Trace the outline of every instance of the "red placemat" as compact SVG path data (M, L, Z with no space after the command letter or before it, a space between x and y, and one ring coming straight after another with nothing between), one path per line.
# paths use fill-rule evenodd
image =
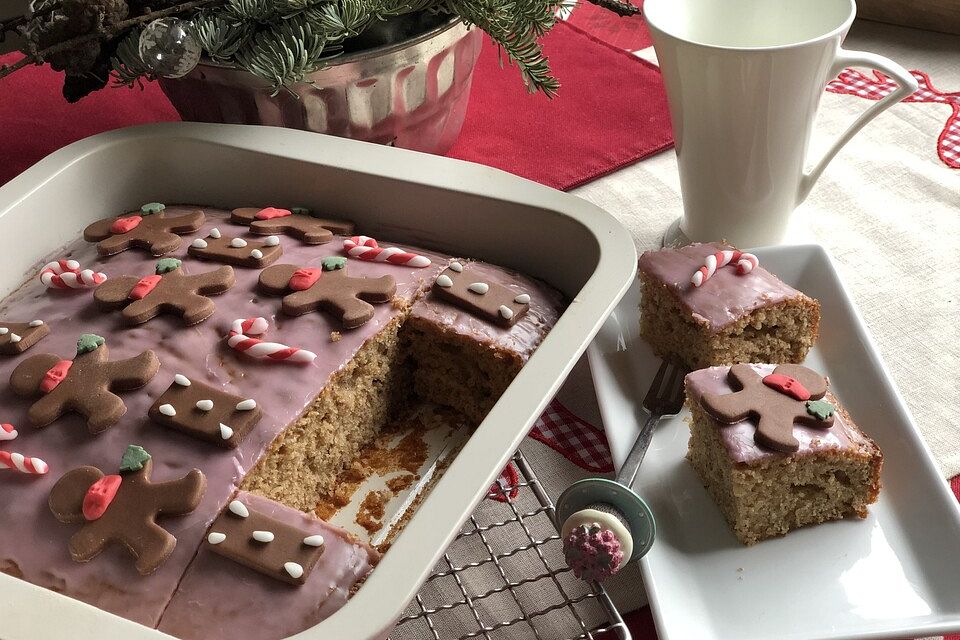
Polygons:
M659 72L652 66L563 22L545 39L545 45L557 75L564 86L559 97L552 100L526 93L515 68L499 68L497 50L487 41L477 68L466 124L452 156L497 167L557 188L569 189L672 145L672 135ZM100 132L141 123L175 120L179 117L155 83L147 83L145 90L110 89L98 92L70 106L60 96L61 75L45 67L30 67L0 80L0 184L6 182L48 154L69 143ZM10 63L20 54L6 54L0 61Z
M451 151L450 156L490 165L553 187L566 190L590 181L671 146L672 135L667 104L659 71L652 65L635 56L602 41L567 22L560 22L543 43L554 72L562 86L558 97L549 99L542 95L529 95L516 76L518 70L499 67L495 46L487 41L477 67L472 95L462 135Z

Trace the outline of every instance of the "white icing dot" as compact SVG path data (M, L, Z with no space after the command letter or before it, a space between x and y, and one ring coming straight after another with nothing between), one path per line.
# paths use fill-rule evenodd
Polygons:
M191 385L191 381L184 375L179 373L175 375L174 380L175 383L180 386L188 387Z
M509 320L513 317L514 313L510 308L505 305L501 305L498 310L500 315L505 319Z
M234 500L229 503L228 509L234 514L240 517L245 518L249 516L249 512L246 506L238 500Z
M207 538L208 543L212 545L216 545L222 543L226 538L226 534L219 532L210 532Z
M256 409L257 405L254 399L246 399L236 404L236 410L241 411L246 411Z
M451 278L444 274L441 274L436 280L436 284L442 287L447 288L451 287L453 284Z
M206 399L202 399L196 402L196 408L202 411L209 411L213 409L214 404L212 400Z
M219 229L217 228L213 228L209 233L208 237L214 238L217 239L221 238L221 233Z
M469 285L468 288L470 291L481 295L486 294L489 290L489 284L482 282L474 282Z
M176 411L174 407L170 404L163 404L158 407L158 411L163 415L170 417L176 416Z
M200 238L192 240L191 247L203 249L208 247L208 243L204 240Z
M224 440L228 440L234 435L234 430L230 427L220 422L219 427L221 438Z
M271 235L264 238L264 246L271 247L280 245L280 241L279 236Z
M5 327L0 327L0 335L6 335L8 332L9 334L9 329Z
M241 238L235 238L230 241L229 246L233 248L242 248L247 246L247 242Z
M12 333L11 333L9 339L10 343L18 343L22 338L18 334Z
M303 544L309 546L315 547L319 547L324 544L324 540L323 535L318 534L308 536L303 539Z
M460 262L454 261L449 264L449 268L454 271L459 273L463 271L463 266Z
M285 570L292 578L298 579L303 576L304 571L303 567L297 563L293 562L287 562L283 565Z
M259 530L255 530L252 534L252 538L257 541L263 543L268 543L273 541L275 537L273 533L269 531Z
M518 295L514 298L514 302L520 304L529 304L531 299L529 295L524 293Z
M36 327L41 326L44 324L42 320L34 320L29 323L30 328L31 327Z
M251 251L250 256L251 257L258 260L263 258L263 254L261 250L257 249L255 249Z

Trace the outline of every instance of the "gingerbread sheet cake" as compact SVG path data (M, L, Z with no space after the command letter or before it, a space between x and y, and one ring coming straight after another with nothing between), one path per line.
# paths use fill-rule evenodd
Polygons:
M311 515L319 500L386 423L426 400L449 407L470 422L479 422L566 307L562 295L544 283L500 267L406 246L421 259L363 260L343 249L353 232L350 223L316 218L309 212L269 208L270 212L149 204L140 211L105 218L51 259L45 282L34 272L0 306L0 420L15 427L16 439L0 447L43 460L50 470L45 475L4 471L0 571L183 638L239 637L256 622L264 639L283 637L311 626L339 608L378 560L378 551ZM136 520L157 534L150 549L141 548L113 502L139 482L161 484L165 501L180 493L195 468L206 481L193 503L157 501L137 511ZM246 529L262 512L277 531ZM242 517L228 508L238 500L252 513ZM308 548L315 535L324 538L318 551ZM236 536L250 534L247 544L235 548ZM240 548L249 558L218 551ZM96 529L98 538L77 542ZM284 549L284 563L270 549ZM54 490L59 478L78 470Z

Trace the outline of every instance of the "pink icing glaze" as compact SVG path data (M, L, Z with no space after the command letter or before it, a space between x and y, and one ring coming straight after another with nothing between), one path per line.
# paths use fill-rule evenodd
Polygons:
M861 432L846 421L841 412L836 411L833 426L828 429L819 429L798 425L794 425L794 435L799 442L799 450L791 455L800 456L827 450L856 451L868 445L869 441ZM713 421L732 460L738 463L752 464L768 458L789 455L770 450L757 445L754 439L755 422L749 419L730 425ZM698 403L704 393L726 394L734 391L727 379L730 366L724 365L694 371L686 376L686 387L688 396ZM752 364L753 369L763 377L773 372L775 364Z
M399 313L391 304L376 304L373 320L354 330L346 330L323 312L292 318L280 314L281 298L262 295L256 288L259 269L236 268L236 286L215 298L216 314L203 323L185 328L179 318L164 315L136 327L123 326L120 316L99 311L90 292L54 297L34 277L0 303L0 320L41 318L52 330L43 341L20 356L0 358L0 404L3 420L18 425L24 448L45 459L56 472L41 477L7 476L0 487L4 536L0 537L0 570L149 626L155 626L214 517L272 441L311 401L328 380L367 340ZM180 477L191 468L201 468L209 482L203 501L193 513L159 521L179 540L172 556L153 575L140 577L128 552L114 545L87 564L74 563L69 557L68 541L78 527L57 522L47 507L48 492L63 472L81 465L95 465L108 474L117 472L123 451L131 442L142 446L153 456L155 481ZM105 336L112 360L129 357L149 348L156 352L162 368L144 389L119 393L129 410L117 425L97 436L90 436L82 418L71 414L42 429L32 429L26 415L32 400L16 397L6 384L14 367L25 358L44 352L72 358L81 332ZM178 373L257 401L265 415L237 449L225 450L154 423L147 418L147 410ZM228 348L225 339L235 318L267 317L273 338L317 352L315 362L293 371L274 362L253 360ZM346 268L353 275L379 276L388 273L397 279L397 296L411 300L433 282L448 257L417 249L435 263L425 269L350 260ZM558 312L542 310L512 333L457 312L446 320L450 329L479 336L486 334L529 353L542 337L544 322L556 318ZM59 257L77 260L111 276L134 275L152 271L157 259L144 251L129 250L105 259L98 256L94 245L79 240L56 252ZM214 226L229 234L248 235L244 227L229 223L226 210L204 209L208 219L202 228L184 238L180 248L167 256L182 259L185 273L207 271L210 266L185 254L193 237L206 237ZM232 601L251 603L262 595L254 573L238 565L233 571L221 571L222 582L208 597L219 601L227 591ZM341 255L341 238L323 245L309 245L282 235L283 263L319 267L324 256ZM544 285L527 281L525 288L535 301L553 296ZM195 208L168 206L170 216ZM286 616L302 620L307 613L290 611ZM343 338L332 343L330 332L339 331Z
M644 252L639 261L639 271L668 287L698 322L707 325L713 333L759 308L776 304L788 299L805 296L801 292L787 285L760 265L749 274L739 275L733 266L722 267L700 287L694 287L690 282L691 277L703 264L705 257L729 246L718 244L694 244L678 249L667 249Z
M273 640L286 637L315 625L339 609L347 600L351 589L377 562L379 554L367 545L353 542L345 532L318 519L254 494L239 492L238 498L252 508L305 531L306 535L321 534L324 539L324 551L305 584L297 587L239 566L234 562L210 551L206 543L202 546L162 616L158 628L164 632L186 640Z
M480 319L457 306L428 293L413 308L411 317L425 320L443 327L447 331L517 354L525 362L544 338L548 328L555 324L564 305L561 294L524 275L482 262L471 262L466 268L480 280L502 284L519 294L526 293L531 297L529 309L512 327L506 328ZM444 270L449 261L445 259L442 265ZM437 278L435 273L430 279L430 284ZM461 264L468 265L467 261L460 260Z

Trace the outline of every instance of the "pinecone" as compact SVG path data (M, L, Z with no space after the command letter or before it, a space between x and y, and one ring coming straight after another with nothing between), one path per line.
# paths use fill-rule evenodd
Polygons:
M80 36L99 31L105 26L109 26L126 19L129 9L126 0L61 0L57 10L50 14L36 19L26 32L28 43L25 49L41 50ZM49 55L46 59L54 70L63 71L69 76L79 76L90 72L96 67L102 51L101 42L95 40Z

